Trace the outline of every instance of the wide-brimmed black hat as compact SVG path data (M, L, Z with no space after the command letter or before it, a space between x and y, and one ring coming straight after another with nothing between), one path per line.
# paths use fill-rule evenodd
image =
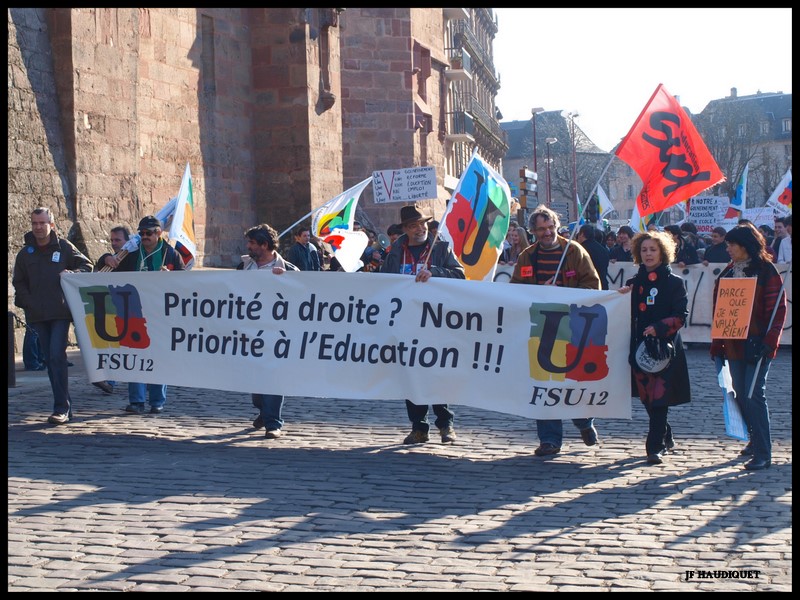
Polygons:
M141 219L138 226L138 230L162 229L162 225L161 221L152 215L148 215Z
M415 206L405 206L401 208L400 214L401 226L405 226L411 223L421 221L425 222L429 221L434 217L430 216L426 216Z

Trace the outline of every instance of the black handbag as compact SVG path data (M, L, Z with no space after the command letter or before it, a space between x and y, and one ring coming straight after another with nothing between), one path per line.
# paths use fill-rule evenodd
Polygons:
M670 365L675 356L675 346L673 342L667 339L653 336L646 336L638 345L635 352L635 358L638 368L644 372L652 374L658 374L666 370Z

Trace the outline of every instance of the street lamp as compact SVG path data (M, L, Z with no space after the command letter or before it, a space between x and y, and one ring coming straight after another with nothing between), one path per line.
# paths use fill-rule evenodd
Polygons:
M570 121L570 128L572 159L573 196L572 201L575 207L576 222L579 218L578 211L579 213L577 186L577 173L576 150L577 143L575 130L576 128L575 119L581 115L576 111L571 111L573 112L562 113L562 116L566 116Z
M556 137L547 137L546 140L547 151L546 166L547 188L547 193L546 197L547 203L547 207L550 208L551 206L551 184L550 165L551 161L550 154L550 146L558 141Z
M533 139L533 171L537 173L537 184L538 182L538 175L537 152L536 129L536 115L539 113L544 112L544 108L542 107L531 108L532 119Z

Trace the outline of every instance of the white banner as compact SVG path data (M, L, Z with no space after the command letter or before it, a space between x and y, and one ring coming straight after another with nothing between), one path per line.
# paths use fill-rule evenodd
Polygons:
M683 278L687 289L689 302L689 314L685 326L680 330L683 341L689 343L711 343L710 335L712 319L713 292L715 279L726 265L722 263L710 263L707 267L700 264L688 266L682 269L675 268L674 272ZM777 264L776 267L781 275L788 278L785 290L788 304L786 318L780 344L792 346L792 278L789 264ZM608 270L609 290L616 290L636 274L639 267L630 262L617 262L609 265ZM514 267L498 266L494 281L499 282L509 282Z
M557 419L586 417L631 418L629 349L630 298L616 292L572 289L436 278L422 284L407 276L387 274L290 272L275 277L272 273L233 271L196 271L186 272L63 274L62 286L74 318L76 334L90 380L134 381L226 390L331 398L378 399L408 399L421 404L446 403L467 405L530 418Z

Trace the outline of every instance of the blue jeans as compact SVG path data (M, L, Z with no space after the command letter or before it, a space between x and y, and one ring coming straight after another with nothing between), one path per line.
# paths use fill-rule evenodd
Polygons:
M128 386L130 404L144 404L146 399L146 393L149 393L149 402L151 407L163 407L166 401L167 385L155 384L136 383L130 382Z
M541 444L548 443L560 448L562 444L563 436L563 422L560 420L536 420L537 434ZM572 421L579 430L587 429L593 425L593 418L585 419L572 419Z
M252 403L255 408L259 409L266 431L281 429L284 422L282 419L282 407L284 399L283 395L263 394L252 394Z
M71 400L68 389L68 363L66 351L71 320L63 319L36 322L30 325L38 335L40 347L46 357L47 370L54 399L53 414L66 414L72 419L72 409Z
M728 360L729 367L736 396L736 401L739 406L749 433L753 451L753 459L771 461L771 440L769 414L765 393L766 380L772 359L764 358L761 362L752 397L747 396L755 374L755 365L742 360Z
M32 328L26 328L24 336L22 352L23 362L25 370L42 370L46 367L44 354L40 345L38 336Z
M406 399L407 414L412 424L412 430L427 433L430 427L427 418L429 406L415 404ZM433 404L433 411L436 416L435 425L438 429L448 428L453 426L454 414L449 408L447 404Z

